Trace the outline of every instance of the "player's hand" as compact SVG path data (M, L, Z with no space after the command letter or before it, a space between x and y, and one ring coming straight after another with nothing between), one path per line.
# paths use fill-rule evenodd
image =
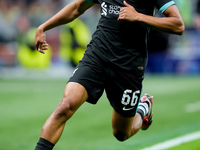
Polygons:
M39 28L38 28L36 32L35 39L35 44L37 49L40 53L45 54L45 50L48 50L48 43L46 41L46 36L44 32Z
M135 9L134 7L130 5L125 1L124 2L125 7L123 7L120 11L120 13L118 18L119 22L121 20L133 21L137 21L138 20L138 16L139 14Z

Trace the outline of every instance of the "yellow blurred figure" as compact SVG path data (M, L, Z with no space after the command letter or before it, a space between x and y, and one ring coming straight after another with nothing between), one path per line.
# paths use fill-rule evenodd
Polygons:
M60 49L59 53L61 57L71 62L72 65L75 66L78 64L79 60L81 60L86 49L88 43L90 39L90 33L88 28L84 23L84 22L79 19L77 19L72 22L63 26L61 29L60 36Z
M27 33L27 35L24 43L22 43L19 47L17 56L18 58L19 63L23 66L27 68L46 68L50 66L51 62L51 56L52 56L51 52L51 48L49 46L49 50L45 51L45 54L38 53L38 52L34 44L34 40L36 29L37 28L31 28Z

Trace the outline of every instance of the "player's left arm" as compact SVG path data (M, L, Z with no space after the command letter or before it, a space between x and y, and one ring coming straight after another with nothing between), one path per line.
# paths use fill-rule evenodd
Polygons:
M182 35L185 29L185 27L181 16L176 5L172 5L166 9L163 13L166 16L164 17L155 17L143 14L136 11L135 8L130 5L124 1L124 3L125 7L120 10L120 14L118 20L137 21L142 22L151 26L161 31L168 32L166 33L171 33L175 34Z

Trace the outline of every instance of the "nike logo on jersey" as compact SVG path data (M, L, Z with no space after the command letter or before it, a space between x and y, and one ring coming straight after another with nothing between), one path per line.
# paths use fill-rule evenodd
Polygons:
M134 107L127 108L126 106L122 108L124 109L122 110L126 111L134 109Z

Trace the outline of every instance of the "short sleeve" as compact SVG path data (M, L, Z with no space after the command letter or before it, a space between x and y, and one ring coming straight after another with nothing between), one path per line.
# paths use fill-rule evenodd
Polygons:
M172 0L156 0L156 6L158 10L162 13L168 8L173 5L175 5L175 2Z

